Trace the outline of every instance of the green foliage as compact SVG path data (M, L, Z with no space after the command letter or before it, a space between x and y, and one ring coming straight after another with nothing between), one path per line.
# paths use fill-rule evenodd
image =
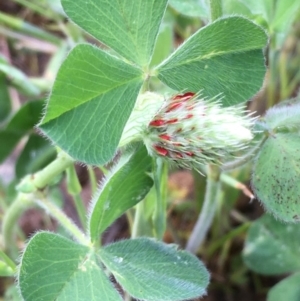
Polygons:
M296 15L300 8L300 4L299 1L289 0L266 0L262 1L250 0L240 0L247 7L255 17L260 16L264 19L266 24L268 24L268 30L271 35L276 35L275 41L277 46L281 45L288 30Z
M54 160L56 156L56 152L54 147L50 145L48 141L44 138L36 134L31 134L28 139L25 146L17 160L15 168L16 177L21 178L28 174L36 172L44 167Z
M29 133L38 122L41 116L42 109L43 103L42 101L33 101L26 103L13 115L4 128L0 130L0 139L1 143L0 154L0 162L4 161L6 158L12 151L20 140L22 138Z
M106 10L106 5L100 6L95 10L95 1L84 2L85 11L89 14L106 15L111 18L110 23L117 18L122 18L119 11L124 11L124 15L136 16L129 22L128 32L117 39L112 35L107 36L103 26L110 28L106 23L99 23L96 18L83 18L77 4L65 0L63 4L68 14L81 26L121 54L128 50L126 44L135 45L135 52L126 52L130 57L124 57L144 66L144 71L101 50L88 45L80 45L74 48L59 70L48 104L45 116L41 123L40 127L46 135L65 151L75 159L88 164L103 164L109 161L114 155L120 139L122 131L132 110L143 81L149 77L145 64L149 63L153 50L152 44L155 40L165 7L162 3L154 7L158 18L156 21L149 16L149 24L145 27L145 19L134 18L144 13L143 8L137 9L138 1L126 8L117 6L109 14ZM265 71L262 50L266 43L266 36L263 30L248 20L238 17L231 17L216 22L200 30L176 51L155 71L149 74L157 72L160 79L175 90L188 90L196 92L203 89L203 96L213 97L219 94L224 95L223 103L228 106L245 101L259 90ZM144 38L152 22L157 22L149 38L149 44L138 40ZM157 62L163 58L156 58ZM72 138L76 132L76 139Z
M89 219L90 236L92 241L97 241L102 232L127 210L134 206L143 199L149 191L153 184L153 181L147 173L150 171L152 159L147 154L146 148L142 147L134 154L124 156L107 177L106 181L102 184L103 186L96 195L92 204L91 213Z
M294 301L298 301L300 298L300 285L299 287L300 279L300 274L298 273L297 273L281 281L276 285L269 291L267 301L281 301L285 300Z
M259 273L267 275L273 275L293 272L300 270L300 263L299 240L300 230L299 226L291 224L287 225L279 222L269 215L265 215L252 224L249 230L243 254L245 263L253 270Z
M173 29L173 24L172 20L168 21L165 21L161 26L156 42L152 57L150 66L154 66L159 64L160 63L169 56L173 49L174 39L173 34L174 36Z
M31 238L22 256L20 266L18 279L21 293L25 300L45 301L60 300L80 300L84 299L93 300L97 299L106 301L121 300L121 298L110 282L103 269L100 260L105 264L124 288L131 294L147 300L157 300L157 296L162 300L182 300L203 295L208 282L208 273L200 261L192 255L186 252L177 250L160 242L144 238L119 242L101 249L96 253L93 248L77 244L56 234L41 232Z
M209 17L209 8L205 0L187 0L183 1L179 0L169 0L169 5L175 9L175 10L184 15L195 17L200 17L204 19L208 19Z
M33 84L23 72L9 64L8 62L4 61L3 61L0 56L0 75L5 75L7 79L9 79L10 84L15 87L23 94L31 96L37 96L40 94L40 90Z
M300 230L299 226L291 224L287 225L277 221L269 215L265 215L254 222L251 226L248 233L245 246L243 253L244 260L249 268L259 273L267 275L274 275L297 272L300 272L300 259L299 240ZM295 301L299 300L300 294L299 285L300 277L299 273L296 273L291 276L281 281L269 291L267 301L281 301L286 300Z
M163 237L167 213L166 199L167 169L155 168L144 146L136 145L120 149L120 140L125 126L132 134L128 120L135 106L138 95L148 90L186 92L200 92L207 98L220 97L223 106L233 106L249 100L261 87L265 75L264 52L267 42L266 32L248 18L262 25L276 38L285 35L299 5L298 1L270 0L259 1L223 0L225 14L235 14L235 16L223 17L199 29L198 25L205 24L211 14L208 1L148 0L77 0L62 0L62 8L59 1L35 0L27 3L38 9L38 4L56 6L57 13L45 11L45 16L54 15L67 38L62 44L58 60L72 48L59 70L39 127L67 159L63 168L57 159L40 171L25 178L24 183L33 185L32 194L21 193L8 211L11 224L16 224L16 218L30 205L37 204L47 210L78 243L56 234L41 232L33 236L27 244L21 259L18 275L18 286L25 301L82 300L122 301L122 297L108 278L111 274L127 293L140 300L178 301L200 297L206 293L210 275L198 258L173 246L147 238L133 238L145 234ZM252 185L257 196L268 210L279 219L289 222L300 222L299 184L300 180L299 103L295 102L271 109L259 123L265 139L259 150L254 163ZM21 177L37 171L53 159L54 149L48 142L32 131L34 126L41 118L42 102L27 102L9 121L10 101L5 82L10 79L12 85L32 96L39 95L40 91L26 75L0 58L0 121L4 121L0 134L0 161L4 160L25 135L28 140L17 161L16 176ZM253 270L267 275L300 272L298 239L300 234L297 225L283 225L266 216L252 224L244 252L245 263ZM120 159L107 174L101 186L92 199L88 216L80 198L81 187L74 166L73 160L92 165L103 165L112 160L117 152ZM88 219L86 232L82 232L50 201L53 197L46 188L63 170L67 170L67 191L73 197L84 229ZM132 238L101 247L101 235L127 210ZM299 274L295 274L280 283L269 292L268 301L281 301L285 298L294 301L299 300ZM99 40L98 47L85 44L73 45L79 41L83 42L88 35L74 25L62 21L64 14L88 34ZM0 261L0 275L10 276L15 272L8 263ZM180 32L176 18L184 19L186 31ZM218 172L214 179L217 185L224 177ZM37 188L32 184L35 180L47 183ZM21 22L27 26L27 33L37 29ZM54 45L60 45L60 38L55 37ZM6 243L8 231L4 231L3 239ZM178 42L183 43L170 55ZM278 45L280 40L272 41L271 46ZM36 31L35 35L42 35L45 31ZM154 180L156 185L148 195ZM231 186L241 187L238 181ZM11 229L6 221L4 229ZM216 226L211 237L218 231ZM192 33L186 41L181 41Z
M196 92L202 90L203 96L211 98L219 94L223 96L222 102L225 106L229 106L243 102L248 99L259 90L265 74L264 61L262 50L265 46L267 41L267 36L263 30L250 21L241 17L227 17L229 18L220 19L198 31L183 44L165 61L158 68L158 78L175 90L184 90Z
M0 73L0 122L2 122L8 117L11 110L11 102L9 94L7 85L6 84L6 79L5 75Z
M298 184L300 180L300 141L299 137L300 129L300 106L297 102L288 106L280 106L270 109L266 115L262 127L267 128L268 137L259 151L253 167L252 184L256 195L263 203L267 210L283 221L290 222L300 222L300 204L299 200L300 188Z
M177 251L175 246L168 246L162 243L146 238L140 238L138 239L126 240L115 243L101 249L99 254L104 263L124 289L137 299L153 301L158 300L164 301L171 300L182 300L195 298L205 294L209 279L208 273L203 265L196 257L185 251Z
M66 151L77 160L90 164L100 165L105 163L111 159L115 153L125 124L132 110L142 83L142 75L141 70L118 59L97 48L90 45L77 45L69 55L59 70L49 101L46 114L41 122L40 127L55 143Z
M102 300L107 301L116 300L121 300L120 296L113 288L100 266L97 264L95 254L88 247L80 245L56 234L41 232L32 237L27 246L21 259L19 274L18 279L20 291L24 300L46 301L61 300L81 300L83 295L85 300Z
M0 261L0 277L9 277L14 276L15 272L11 267L4 262L2 261Z
M62 0L63 7L67 15L76 23L90 34L110 47L122 56L130 61L138 64L138 65L147 67L150 62L159 28L168 0L150 0L146 1L142 0L127 0L121 1L115 0L109 1L105 0L101 1L93 0L87 1L83 0L79 0L75 2L71 0Z

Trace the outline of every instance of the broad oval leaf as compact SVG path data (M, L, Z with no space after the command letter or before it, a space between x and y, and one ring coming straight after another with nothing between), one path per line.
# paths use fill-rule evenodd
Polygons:
M126 291L135 298L142 300L155 301L173 301L191 299L199 297L204 295L209 282L209 275L206 269L200 260L193 255L185 251L178 251L175 247L147 238L140 238L136 239L126 240L111 244L99 250L100 257L106 266L112 273Z
M160 25L162 19L167 5L167 0L121 0L75 0L62 0L63 7L67 15L77 24L93 36L105 44L113 49L123 57L142 66L148 66L152 55L155 42Z
M90 212L89 222L90 236L92 241L98 240L100 234L127 210L134 206L143 199L149 191L153 184L153 181L147 173L150 171L151 165L151 157L148 156L146 148L142 146L135 154L123 156L119 162L107 177L102 187L95 196Z
M267 301L281 301L285 300L292 301L299 301L300 299L300 273L291 276L281 281L272 288L269 292L267 297Z
M243 253L244 260L248 267L259 273L269 275L273 275L287 273L296 271L300 271L300 256L299 245L300 229L298 225L292 225L294 224L287 225L279 222L269 215L266 215L255 221L251 226L248 233Z
M158 78L173 89L197 92L202 91L203 96L210 98L214 97L219 94L224 97L222 100L223 105L228 106L246 101L256 93L262 85L265 73L264 58L262 50L266 45L267 41L267 37L264 30L249 20L241 17L234 16L217 20L213 23L199 30L185 42L165 61L158 68Z
M60 147L75 159L85 163L98 165L103 164L110 160L115 153L124 127L134 106L138 94L143 81L141 70L118 59L93 46L86 44L81 44L74 48L60 68L46 109L46 113L40 125L43 132Z
M299 198L300 192L300 134L296 132L287 133L271 132L268 138L261 148L258 154L253 167L252 181L252 185L256 196L263 204L265 208L277 218L286 222L300 222L300 202Z
M45 301L94 300L112 301L110 300L122 301L121 297L113 287L104 272L97 263L95 256L89 248L76 243L59 235L46 232L40 232L32 237L27 246L22 256L19 269L18 282L21 294L25 301Z

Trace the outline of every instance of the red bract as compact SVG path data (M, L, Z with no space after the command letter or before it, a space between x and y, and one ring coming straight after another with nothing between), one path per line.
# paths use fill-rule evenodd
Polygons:
M159 145L155 145L153 146L157 153L162 156L166 156L168 153L168 151L162 147L158 146Z
M187 92L183 94L179 94L173 97L172 99L175 100L184 100L184 101L189 99L193 97L196 94L192 92Z
M158 127L164 125L165 125L166 122L164 120L158 119L159 120L155 120L151 121L149 125L154 127Z

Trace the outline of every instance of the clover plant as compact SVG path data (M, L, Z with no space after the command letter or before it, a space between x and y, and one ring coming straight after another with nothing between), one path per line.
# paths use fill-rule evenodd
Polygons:
M32 144L43 146L48 139L56 147L57 157L53 159L54 147L49 148L44 168L40 169L40 165L26 169L21 163L16 173L22 178L17 187L18 195L4 217L2 231L6 249L10 251L14 225L20 214L27 208L38 205L57 220L66 231L65 235L43 231L35 233L25 245L17 271L17 281L20 294L25 301L80 300L113 301L127 299L171 301L188 300L204 296L207 292L210 276L202 261L195 256L206 235L216 211L217 198L224 173L253 160L252 184L254 193L266 210L280 220L292 225L285 226L277 224L269 217L264 217L252 224L244 252L245 262L254 270L268 274L295 273L272 289L269 294L269 301L279 301L278 296L288 287L292 289L299 280L299 246L294 245L300 217L299 185L300 177L300 99L291 100L272 108L262 117L254 117L244 104L261 90L266 73L265 55L269 36L277 35L285 28L278 14L272 17L254 1L224 1L224 11L220 0L198 1L152 0L60 0L64 14L87 34L94 43L75 43L59 69L41 118L34 111L41 111L42 101L27 103L13 118L28 111L33 112L31 118L20 123L11 120L0 134L0 139L8 139L9 146L0 155L4 159L24 134L31 134ZM207 177L206 193L202 210L184 250L162 242L166 227L166 208L165 185L169 166L193 169ZM80 188L74 166L76 162L91 167L111 163L111 167L94 193L87 212L80 201L76 203L83 230L76 226L51 199L51 185L61 173L66 171L68 192L74 196L78 195ZM170 40L166 11L168 5L173 9L190 16L200 16L207 24L195 32L171 53ZM103 245L101 236L121 215L127 212L134 213L131 238ZM3 253L5 263L1 272L12 275L15 264ZM155 193L155 200L147 210L144 205L149 195ZM277 11L284 11L290 16L293 11L281 2ZM29 131L35 123L45 139ZM29 149L19 161L29 160ZM271 239L273 232L278 239Z

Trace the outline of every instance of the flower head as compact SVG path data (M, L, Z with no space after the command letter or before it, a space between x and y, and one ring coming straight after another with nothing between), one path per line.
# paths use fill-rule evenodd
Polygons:
M149 123L144 132L143 139L150 155L163 158L180 166L191 168L192 167L197 168L201 165L209 163L217 164L221 164L249 146L249 144L253 138L252 129L255 120L240 107L233 107L223 108L220 103L216 98L209 100L202 98L200 95L189 92L188 93L176 95L166 100Z

